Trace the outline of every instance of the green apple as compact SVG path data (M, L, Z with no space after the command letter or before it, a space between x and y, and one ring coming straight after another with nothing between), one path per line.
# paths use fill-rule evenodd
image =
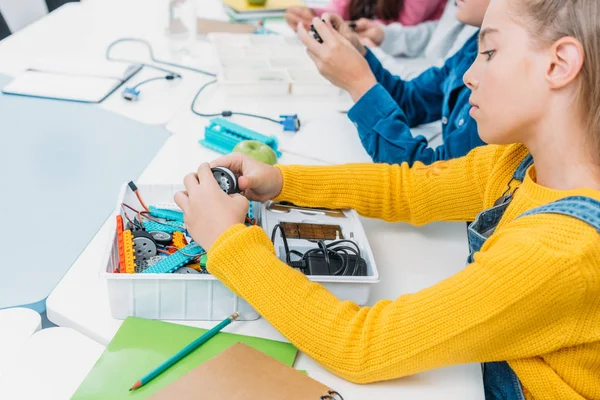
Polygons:
M258 141L247 140L239 143L235 146L232 152L236 152L244 154L258 161L271 165L277 164L277 156L275 152L272 148L265 144Z

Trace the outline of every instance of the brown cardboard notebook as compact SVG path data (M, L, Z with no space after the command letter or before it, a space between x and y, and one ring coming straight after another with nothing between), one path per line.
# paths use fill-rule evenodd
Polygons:
M237 343L225 351L202 364L152 396L150 400L195 400L199 399L248 400L280 399L293 400L302 400L341 399L339 395L326 386L270 357L265 354L242 343Z
M256 26L250 24L231 22L214 20L201 18L197 18L197 33L203 34L206 33L218 32L235 33L244 34L253 33L257 30Z

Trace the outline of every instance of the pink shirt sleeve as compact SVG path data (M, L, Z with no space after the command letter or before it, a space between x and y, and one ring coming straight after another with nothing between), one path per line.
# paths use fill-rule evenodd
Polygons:
M324 12L334 13L339 15L346 20L350 19L349 18L349 6L350 0L332 0L328 6L324 8L313 8L313 10L316 14L319 18Z
M433 20L438 20L441 16L444 10L447 0L405 0L403 7L400 12L397 20L379 21L385 24L395 22L399 22L405 26L411 26L416 25L422 22ZM339 15L347 21L349 18L349 6L350 0L332 0L328 6L323 8L313 8L313 10L319 18L324 12L334 13Z
M440 18L447 2L447 0L405 0L402 10L401 10L397 21L385 21L386 23L399 22L405 26L413 26L425 21L436 20Z

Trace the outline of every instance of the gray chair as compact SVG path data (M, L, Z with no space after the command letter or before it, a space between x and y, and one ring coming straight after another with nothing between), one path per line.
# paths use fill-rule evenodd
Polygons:
M1 11L0 13L0 41L11 34L11 32L3 17Z

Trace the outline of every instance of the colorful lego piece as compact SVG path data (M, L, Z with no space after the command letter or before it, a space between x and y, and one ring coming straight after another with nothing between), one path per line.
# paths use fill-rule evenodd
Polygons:
M125 265L125 273L134 273L136 265L135 264L135 258L133 244L133 236L131 230L125 230L123 233L124 255Z
M184 222L183 216L183 212L175 210L158 208L153 206L149 207L151 217L163 218L172 221Z
M186 239L182 232L177 231L173 233L173 244L177 249L181 249L185 247L188 244Z
M277 157L281 157L281 152L278 151L278 143L276 138L263 135L259 133L221 118L215 118L210 120L210 124L205 128L205 138L200 140L200 144L207 148L222 154L226 154L231 153L233 149L239 142L247 140L253 140L258 141L267 145L273 149L277 155Z
M172 234L177 231L182 231L186 229L183 223L176 221L172 221L167 224L158 223L154 221L144 221L144 226L145 230L149 232L156 231L164 232Z
M199 263L192 263L194 264L189 264L187 265L188 267L193 269L199 272L202 272L202 269Z
M184 265L188 264L192 259L205 252L200 246L195 243L191 243L183 248L154 265L147 268L141 273L170 273Z
M124 228L123 219L121 215L116 215L116 228L117 236L118 254L119 268L115 272L125 273L124 247L123 238L123 234Z

